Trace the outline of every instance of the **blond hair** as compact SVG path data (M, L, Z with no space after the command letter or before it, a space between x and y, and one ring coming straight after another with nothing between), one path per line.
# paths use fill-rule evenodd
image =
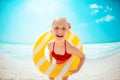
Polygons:
M53 19L52 26L53 26L56 21L63 21L67 23L68 23L66 18L60 17Z

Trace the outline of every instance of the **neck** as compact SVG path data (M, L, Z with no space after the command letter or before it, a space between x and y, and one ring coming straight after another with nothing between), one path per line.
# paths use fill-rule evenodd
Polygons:
M63 47L64 45L65 40L61 41L55 41L55 45L58 47Z

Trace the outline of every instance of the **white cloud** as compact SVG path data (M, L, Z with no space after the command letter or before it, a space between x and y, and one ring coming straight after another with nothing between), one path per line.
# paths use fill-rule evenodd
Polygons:
M93 10L95 11L91 12L92 16L94 14L96 14L100 11L98 10Z
M99 11L99 10L103 8L101 5L93 4L89 6L89 7L94 10L90 13L93 15L97 14Z
M90 4L90 8L98 8L100 7L96 4L92 4L91 6Z
M92 15L98 15L96 14L102 11L102 13L107 13L113 10L112 9L109 5L104 6L96 4L92 4L88 7L91 8L92 11L89 13ZM103 22L109 22L114 19L114 16L110 15L105 15L107 16L103 16L103 17L96 20L96 23Z
M105 17L105 21L109 22L114 19L114 16L108 15Z
M105 13L113 10L111 9L113 8L111 8L107 5L104 11Z
M96 23L103 22L109 22L114 19L114 16L108 15L106 15L106 16L96 20Z
M104 7L101 5L96 4L92 4L88 7L92 9L91 15L94 15L98 13L98 11L99 13L101 9L104 13L105 13L113 10L112 9L109 5L107 5Z
M92 3L89 7L93 9L102 9L104 7L101 5L93 4Z

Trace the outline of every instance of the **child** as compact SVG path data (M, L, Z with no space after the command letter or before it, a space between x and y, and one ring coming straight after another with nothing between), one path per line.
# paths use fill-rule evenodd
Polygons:
M68 60L72 55L73 53L81 59L79 60L81 60L79 65L77 69L73 71L69 71L73 73L71 74L78 72L83 64L85 59L85 55L76 47L68 41L66 39L66 35L68 34L70 27L70 25L65 18L60 17L55 19L54 18L52 25L52 29L51 31L54 37L54 41L53 41L48 44L48 48L50 52L50 61L52 64L52 59L55 58L56 62L57 65L61 64ZM62 80L67 80L69 76L65 76L67 77L62 77ZM54 80L54 78L50 77L49 76L49 80Z

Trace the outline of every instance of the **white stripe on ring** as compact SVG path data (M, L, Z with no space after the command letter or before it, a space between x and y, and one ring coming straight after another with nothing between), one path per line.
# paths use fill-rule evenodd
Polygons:
M50 30L45 37L38 46L33 52L33 58L39 50L42 50L40 49L44 46L42 45L46 45L45 44L49 38L51 34Z
M38 68L43 64L46 59L44 56L38 61L37 66Z
M68 70L72 63L74 59L73 56L65 65L61 71L56 79L59 80L62 76L63 78L63 76Z
M56 64L52 64L46 71L45 74L48 75L49 75L56 66Z
M68 40L68 41L72 41L75 35L72 33Z

